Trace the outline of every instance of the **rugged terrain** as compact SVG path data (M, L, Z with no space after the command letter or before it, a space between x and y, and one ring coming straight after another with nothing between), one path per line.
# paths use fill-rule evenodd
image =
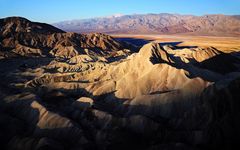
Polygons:
M239 16L217 15L210 15L198 16L188 15L170 14L165 13L161 14L125 15L119 16L98 18L78 20L66 21L56 23L53 25L66 31L77 32L81 33L96 32L100 32L114 34L179 34L198 35L236 36L240 36L240 23Z
M98 149L102 150L129 149L145 149L152 150L159 149L172 150L187 149L191 150L212 149L231 149L239 147L238 139L240 138L239 120L240 114L239 92L240 88L240 60L238 52L225 53L213 47L180 47L161 43L151 42L141 47L136 46L125 42L121 42L107 35L98 33L92 34L81 34L65 32L50 25L33 22L23 18L13 17L0 20L0 134L0 141L2 149L27 150L54 149L58 150L69 149L73 150L80 149L87 150Z

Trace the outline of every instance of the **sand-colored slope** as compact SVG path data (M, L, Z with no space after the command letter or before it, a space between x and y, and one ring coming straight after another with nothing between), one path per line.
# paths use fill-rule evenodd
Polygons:
M141 114L149 113L153 115L161 115L165 117L168 117L175 114L174 107L171 105L176 105L182 101L184 101L183 105L178 105L180 111L192 106L192 100L199 95L200 95L203 90L211 84L223 78L224 76L218 73L198 67L194 64L185 62L180 58L189 59L193 59L197 62L203 59L209 59L218 54L212 49L201 50L197 49L192 51L187 49L182 51L190 55L185 55L177 51L174 54L172 50L165 50L163 47L156 43L151 43L144 46L138 53L133 55L122 62L109 64L101 61L79 62L75 64L64 62L52 61L46 68L57 71L54 73L46 73L41 76L27 82L24 87L26 87L35 89L41 93L42 87L47 88L48 91L57 90L67 94L79 95L83 94L92 98L99 104L97 101L101 101L105 103L104 105L100 104L98 107L117 109L125 114L140 113L139 110L131 109L133 107L143 106L149 108L141 110ZM169 107L164 105L169 104Z
M202 70L198 69L191 65L183 62L172 55L168 53L158 44L151 43L144 46L137 55L134 56L129 60L114 66L111 66L107 72L107 75L102 79L107 80L111 80L115 81L114 88L116 96L123 99L128 98L133 98L138 95L150 94L150 93L171 91L174 90L179 90L183 88L195 80L199 80L200 84L202 82L202 86L201 84L196 85L202 87L199 89L203 89L205 84L206 78L205 80L201 79L201 75L205 76ZM211 72L206 71L209 75L209 82L211 78L217 80L218 75ZM198 70L199 75L195 74L194 70ZM101 93L94 92L98 95L101 95ZM189 75L196 76L191 78ZM96 91L100 92L99 90Z

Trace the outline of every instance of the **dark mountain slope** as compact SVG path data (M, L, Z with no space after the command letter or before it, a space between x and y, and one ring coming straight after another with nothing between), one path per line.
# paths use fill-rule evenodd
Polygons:
M50 25L42 23L32 22L24 18L16 17L8 17L10 18L0 19L0 54L2 57L22 56L42 56L51 55L57 57L70 58L79 54L86 54L91 53L94 55L107 57L111 56L117 52L125 49L134 48L134 47L124 42L120 42L111 37L111 36L99 33L90 34L86 34L68 33L61 30Z

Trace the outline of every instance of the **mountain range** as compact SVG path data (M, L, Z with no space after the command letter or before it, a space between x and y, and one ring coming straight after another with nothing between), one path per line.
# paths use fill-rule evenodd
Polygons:
M139 14L131 15L119 15L112 17L107 17L87 19L80 20L64 21L52 24L55 26L63 30L73 32L84 33L95 32L99 32L113 34L180 34L203 35L230 36L240 36L240 17L237 15L233 16L227 15L208 15L200 16L188 15L170 14L164 13L162 14L149 14L137 15Z

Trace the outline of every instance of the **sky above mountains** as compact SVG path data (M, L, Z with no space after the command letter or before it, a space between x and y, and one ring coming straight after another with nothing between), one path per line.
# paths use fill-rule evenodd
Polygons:
M52 23L60 21L76 19L81 19L104 16L108 16L116 14L134 14L157 13L167 13L190 14L196 15L213 14L225 14L229 15L240 14L240 0L166 0L102 0L0 0L0 18L12 16L21 16L35 21L39 21L48 23Z

